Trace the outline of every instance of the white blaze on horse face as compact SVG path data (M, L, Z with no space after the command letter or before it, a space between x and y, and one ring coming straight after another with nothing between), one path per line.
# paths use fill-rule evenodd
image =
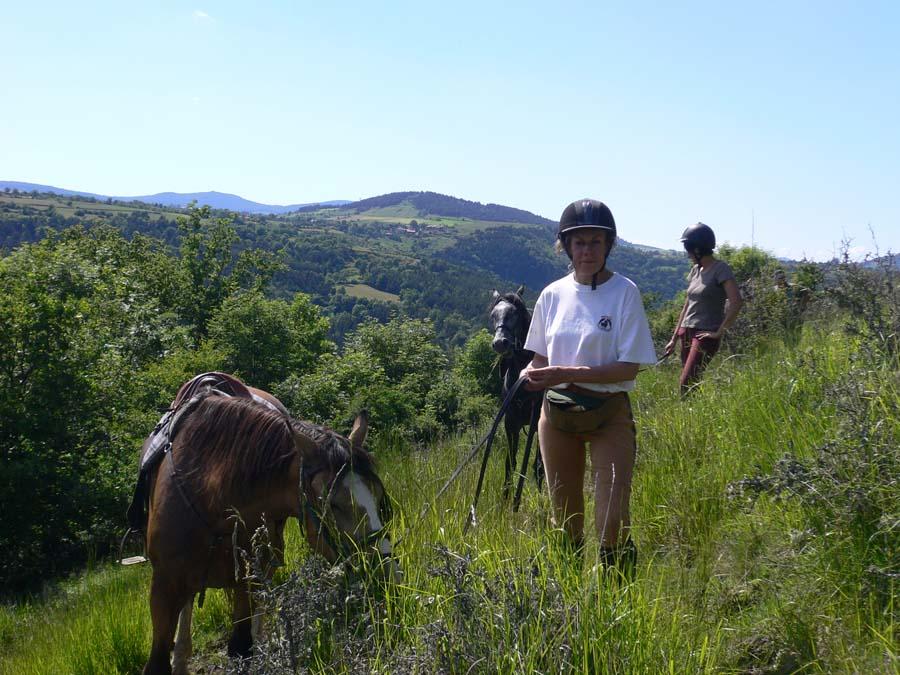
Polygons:
M369 521L370 532L377 532L383 528L383 524L380 519L377 505L370 489L357 473L351 472L349 477L348 486L355 502L366 511ZM391 545L387 538L383 537L379 541L379 552L384 556L389 556L391 553Z

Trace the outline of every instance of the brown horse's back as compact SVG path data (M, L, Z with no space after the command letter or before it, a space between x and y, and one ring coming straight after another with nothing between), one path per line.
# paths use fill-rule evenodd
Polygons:
M263 390L253 387L248 387L249 391L254 398L260 398L274 406L281 413L286 416L290 416L285 406L273 395Z
M211 371L194 377L180 388L172 405L176 408L183 404L188 398L198 393L205 387L211 387L229 395L241 398L248 398L270 404L283 414L288 416L288 411L282 403L271 394L263 390L249 386L233 375L218 371Z
M150 484L150 511L147 529L147 552L155 571L178 573L185 572L185 583L195 593L203 586L227 587L235 584L232 538L237 523L238 544L249 550L249 536L264 522L268 525L283 524L287 517L298 515L299 458L290 425L280 413L241 399L210 396L182 423L171 450L155 470ZM273 544L281 546L281 532L270 532L277 540Z

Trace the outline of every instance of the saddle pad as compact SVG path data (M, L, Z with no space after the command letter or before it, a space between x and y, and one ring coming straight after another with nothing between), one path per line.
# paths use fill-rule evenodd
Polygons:
M140 463L140 472L142 473L151 468L160 460L169 441L169 422L176 412L173 410L168 410L163 415L145 442Z

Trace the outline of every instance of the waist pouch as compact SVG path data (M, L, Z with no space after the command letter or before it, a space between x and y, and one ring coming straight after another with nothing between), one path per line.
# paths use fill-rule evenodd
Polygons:
M627 400L627 394L623 392L615 392L593 396L567 390L548 389L545 394L545 404L543 408L550 424L559 430L570 433L585 433L597 430L601 427L619 411L622 403Z

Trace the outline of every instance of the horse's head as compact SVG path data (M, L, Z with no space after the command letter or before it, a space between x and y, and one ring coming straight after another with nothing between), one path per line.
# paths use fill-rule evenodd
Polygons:
M309 436L312 429L315 448L312 452L308 447L303 451L304 463L302 471L303 495L307 536L311 546L333 562L340 558L350 558L359 554L377 557L396 578L398 573L387 529L391 514L390 499L375 470L373 458L363 447L368 427L367 416L363 411L356 419L348 439L330 430L302 423L301 436Z
M507 293L501 294L495 289L492 293L492 300L489 310L489 329L492 335L492 347L494 351L503 356L523 348L530 321L530 316L523 299L524 286L520 286L515 293Z

